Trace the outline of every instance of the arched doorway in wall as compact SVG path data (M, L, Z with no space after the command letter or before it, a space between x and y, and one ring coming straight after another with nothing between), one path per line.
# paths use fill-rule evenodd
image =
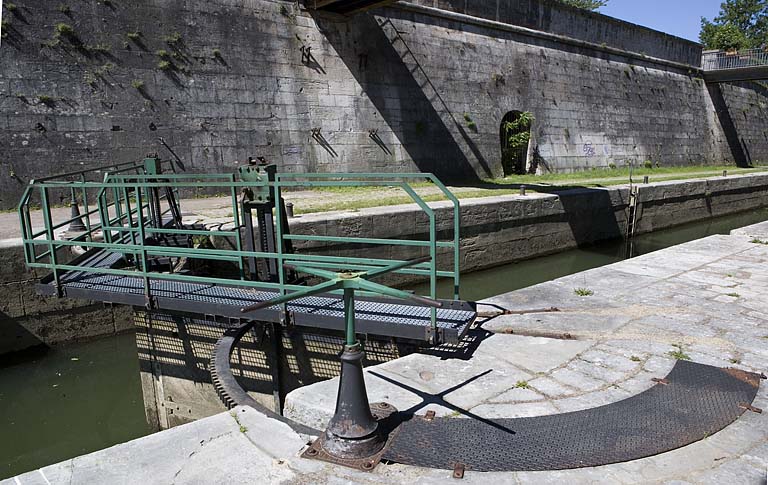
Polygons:
M531 129L533 121L533 117L530 112L510 111L504 115L500 125L500 139L503 171L505 176L525 173L528 165L527 160Z

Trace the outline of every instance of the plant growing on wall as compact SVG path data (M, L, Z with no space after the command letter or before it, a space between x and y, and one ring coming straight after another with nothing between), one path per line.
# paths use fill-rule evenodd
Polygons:
M49 107L51 107L55 104L55 100L53 97L46 95L41 95L37 96L37 98L40 103Z
M465 112L463 115L463 117L466 123L468 128L474 132L478 131L477 130L477 126L475 122L474 122L469 114Z
M607 5L609 0L558 0L562 3L578 8L589 10L596 10L603 6Z
M74 28L70 25L65 23L58 23L55 27L55 33L60 36L71 38L75 36L75 32Z
M181 39L181 34L178 32L173 32L163 38L164 42L169 45L172 46L176 46L181 43L182 37Z
M532 113L527 111L519 114L519 116L513 121L506 122L505 129L508 140L508 146L510 149L517 150L527 148L530 141L530 129L535 118Z

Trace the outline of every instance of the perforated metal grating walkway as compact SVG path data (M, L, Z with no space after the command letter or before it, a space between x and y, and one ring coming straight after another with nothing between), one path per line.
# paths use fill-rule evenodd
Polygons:
M279 321L279 307L273 307L244 315L239 311L242 307L274 298L278 292L259 290L251 290L233 286L191 283L150 279L150 292L158 309L197 313L203 315L236 319L246 318L256 320ZM419 340L430 340L431 333L430 308L404 303L395 303L391 300L361 297L356 300L356 319L359 333ZM68 297L140 306L145 306L144 283L141 277L110 275L81 271L71 271L62 275L60 279L63 293ZM295 325L329 329L343 329L343 303L340 297L330 295L302 298L288 304L288 310L294 312ZM465 302L444 301L445 307L437 310L438 342L457 343L467 331L477 315L474 308ZM106 251L99 251L80 262L80 266L110 268L122 258L122 254ZM56 293L51 281L45 280L40 292L50 294Z

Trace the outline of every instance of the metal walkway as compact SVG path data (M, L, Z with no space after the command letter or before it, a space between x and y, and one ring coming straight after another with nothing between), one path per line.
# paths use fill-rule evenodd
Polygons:
M160 160L150 157L142 161L60 175L31 181L18 207L27 266L52 271L38 287L43 294L143 307L153 310L192 313L217 326L230 327L249 321L278 322L317 329L344 330L344 309L340 293L321 293L293 301L282 308L274 306L242 314L243 308L304 289L307 278L286 267L309 264L312 268L349 272L373 271L395 265L394 273L419 276L429 281L429 297L442 303L441 308L431 308L418 301L403 302L362 292L356 311L359 333L433 343L458 343L476 317L475 305L459 300L460 201L432 174L280 174L272 164L249 164L230 174L181 174L167 170ZM427 238L414 233L397 239L325 234L310 226L308 235L291 231L281 191L301 189L384 186L402 189L420 209ZM178 195L181 190L217 189L231 194L231 215L216 230L184 223ZM439 235L436 214L411 186L411 180L432 182L453 205L449 218L442 221ZM65 221L53 221L50 201L69 193L74 211ZM437 279L446 278L453 280L452 299L437 299ZM73 239L60 239L59 231L79 221L82 227ZM293 251L293 245L302 243L331 249L322 254L311 254L313 250ZM30 212L40 206L46 228L33 228ZM392 255L420 256L416 263L403 266ZM370 247L365 253L381 255L379 259L360 257L364 252L349 252L350 247ZM85 253L71 260L71 250L88 247ZM198 270L195 260L218 271ZM214 248L213 238L226 243Z
M218 325L223 321L231 320L231 326L238 325L244 319L241 308L279 296L277 291L244 289L223 284L205 284L149 279L154 309L192 313L209 317L211 322ZM368 297L359 299L356 309L359 333L429 342L431 335L430 307L407 303L395 303L383 298ZM80 271L69 271L60 276L61 296L142 307L146 305L144 283L141 276L123 276ZM288 311L292 312L295 326L337 330L344 330L343 303L340 296L325 295L302 298L287 305ZM456 343L465 335L477 314L472 304L460 301L442 300L443 308L437 309L438 342ZM122 261L122 254L108 251L94 251L75 262L78 266L109 268ZM273 307L248 313L248 320L280 322L280 308ZM54 296L57 292L50 275L37 286L41 294Z

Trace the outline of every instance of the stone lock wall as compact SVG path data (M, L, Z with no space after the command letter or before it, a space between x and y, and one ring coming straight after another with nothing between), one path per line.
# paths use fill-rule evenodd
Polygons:
M530 156L538 170L567 171L650 159L663 164L720 163L733 160L732 151L704 83L696 77L699 47L693 43L602 16L566 8L545 0L514 2L424 2L394 5L342 21L311 14L288 2L272 0L69 0L16 0L16 9L2 17L10 23L0 50L0 208L14 205L27 179L101 162L133 160L155 151L171 156L156 140L162 136L193 172L231 171L234 161L260 155L278 163L282 171L431 171L449 181L502 175L499 124L508 111L532 111L536 118ZM727 85L726 104L738 107L735 124L753 161L766 160L765 93L757 84ZM572 42L535 33L572 37Z

